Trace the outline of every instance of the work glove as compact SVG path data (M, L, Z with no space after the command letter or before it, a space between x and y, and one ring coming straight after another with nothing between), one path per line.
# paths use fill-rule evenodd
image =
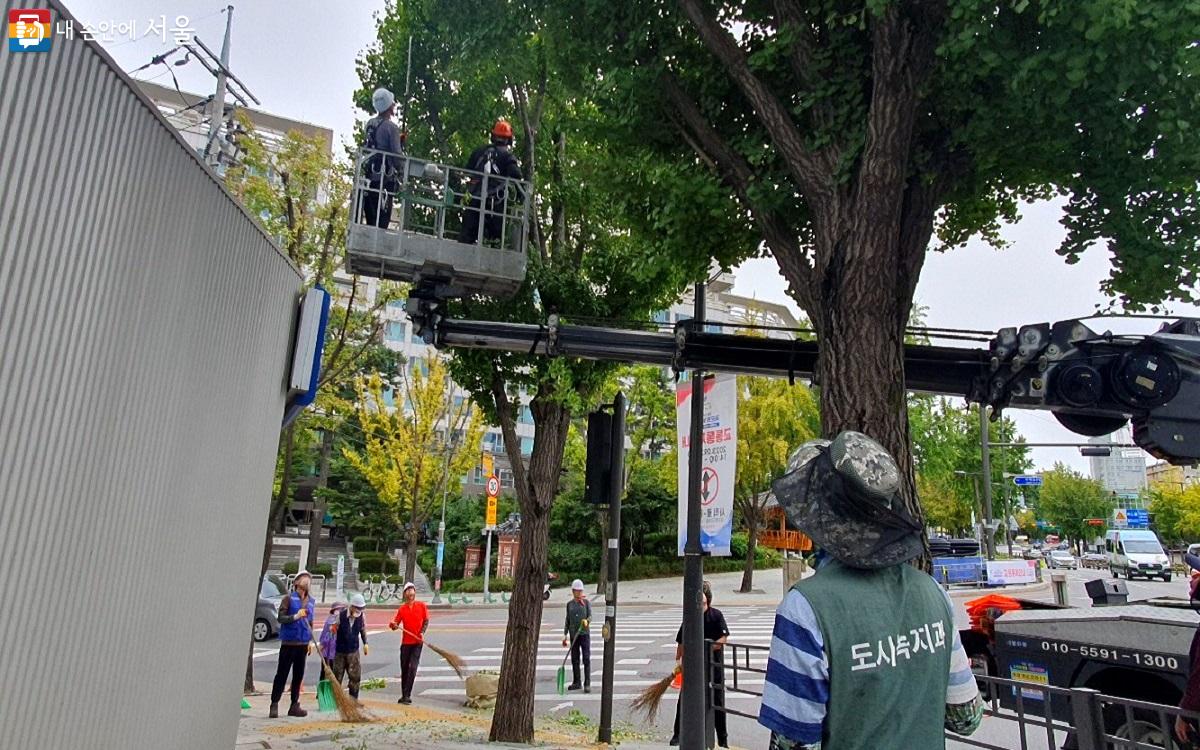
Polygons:
M311 656L313 653L314 648L312 643L310 642L307 646L307 655Z
M565 637L564 637L562 641L563 648L564 647L568 647L569 645L569 639Z
M363 644L363 655L365 656L369 654L369 647L367 644Z
M585 618L581 620L580 626L582 630L586 630L588 628L589 624L589 620Z
M395 631L399 628L398 627L397 623L393 622L389 624L389 626L390 630Z

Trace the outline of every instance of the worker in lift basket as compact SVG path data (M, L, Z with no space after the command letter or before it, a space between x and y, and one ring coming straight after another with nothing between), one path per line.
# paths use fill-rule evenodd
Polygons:
M921 526L902 505L900 469L886 450L864 434L847 431L830 440L805 442L791 457L787 473L773 483L773 490L792 524L812 538L819 549L815 574L799 582L786 594L777 611L759 721L771 731L771 750L935 750L945 748L944 729L963 735L974 733L982 718L983 704L955 626L951 601L934 579L906 563L922 553Z
M368 152L363 162L364 177L367 183L362 195L363 223L380 228L387 228L391 220L394 193L398 190L401 161L398 157L403 153L403 143L398 125L394 122L395 108L395 97L387 88L378 88L373 92L372 103L377 114L366 123L364 147Z
M509 189L508 179L522 180L522 174L516 159L511 152L514 140L512 127L505 119L499 119L493 127L489 144L477 148L468 159L466 169L478 174L471 174L467 186L468 200L459 239L462 243L475 244L479 233L480 207L482 203L484 213L483 240L500 240ZM484 175L488 176L485 195Z

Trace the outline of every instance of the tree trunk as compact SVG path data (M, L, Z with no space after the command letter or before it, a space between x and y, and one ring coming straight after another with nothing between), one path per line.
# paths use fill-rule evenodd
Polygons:
M748 541L742 581L739 589L739 593L750 593L752 589L758 528L757 513L746 513L745 517L748 535Z
M597 516L601 528L600 553L600 567L597 581L596 594L600 595L604 594L607 585L608 571L607 536L608 524L608 515L607 510L599 510Z
M520 549L506 630L496 704L489 736L490 741L528 743L533 740L537 653L543 609L542 592L547 573L548 521L554 498L557 493L564 448L570 424L570 410L551 393L543 393L553 387L544 385L531 404L535 425L535 440L527 471L523 468L510 407L506 401L500 410L500 420L518 488L518 499L521 511Z
M419 527L414 524L410 524L407 535L405 553L405 567L404 574L406 582L414 581L417 564L417 557L419 549Z
M322 437L320 448L318 483L313 495L313 509L310 521L308 556L305 567L311 571L317 566L321 534L326 507L319 490L323 489L328 485L330 457L333 441L333 432L327 429L322 431Z

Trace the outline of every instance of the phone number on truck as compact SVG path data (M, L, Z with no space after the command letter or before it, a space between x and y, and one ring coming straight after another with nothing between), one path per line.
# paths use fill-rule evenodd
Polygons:
M1180 671L1180 660L1175 656L1139 651L1123 650L1111 647L1078 644L1069 642L1042 640L1040 644L1042 651L1063 654L1076 654L1084 658L1097 659L1161 670Z

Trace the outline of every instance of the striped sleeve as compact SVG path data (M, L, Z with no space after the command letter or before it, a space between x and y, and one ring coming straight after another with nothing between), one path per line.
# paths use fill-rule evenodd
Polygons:
M950 613L952 637L952 644L949 680L947 688L946 705L951 706L972 703L978 695L978 689L975 676L971 669L970 663L962 643L957 627L953 627L954 619L954 605L948 594L943 590Z
M777 610L759 718L759 722L775 734L802 745L813 745L820 742L829 698L829 665L818 620L807 599L797 591L790 590Z

